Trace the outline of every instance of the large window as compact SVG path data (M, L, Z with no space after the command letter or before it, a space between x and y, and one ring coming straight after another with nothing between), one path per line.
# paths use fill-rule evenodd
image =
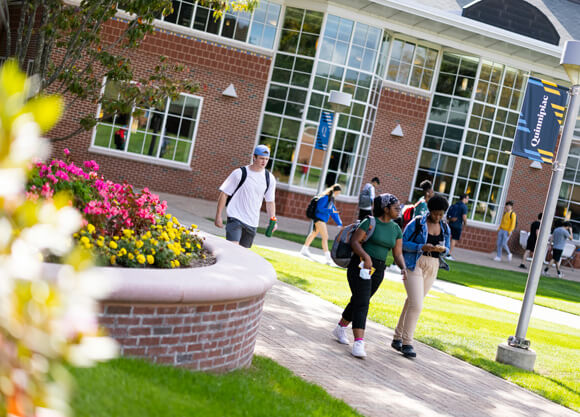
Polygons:
M260 142L268 145L272 148L271 169L281 183L312 189L316 189L319 183L324 156L324 151L313 148L322 110L329 110L328 101L330 91L335 90L352 94L353 100L350 109L339 116L337 130L325 184L341 183L346 195L358 194L366 162L366 157L376 114L382 81L375 73L379 51L387 40L380 29L336 16L328 15L323 29L323 13L287 7L285 14L278 52L276 56L262 124ZM319 42L321 46L316 60L316 53Z
M191 158L202 102L202 98L182 93L177 99L173 100L168 98L163 107L139 108L133 108L130 114L104 114L100 111L101 120L95 128L93 146L108 149L115 152L137 155L147 158L189 164ZM116 99L119 95L119 88L117 84L112 82L107 82L104 91L105 98ZM131 116L137 109L139 115Z
M213 10L200 4L193 0L172 0L174 13L163 18L164 21L244 42L270 49L273 49L281 6L266 0L261 0L258 7L253 13L237 12L231 12L225 13L223 19L214 19Z
M436 191L455 198L464 193L470 195L470 206L469 219L489 223L496 222L504 189L519 112L523 96L522 91L526 76L521 71L488 61L452 53L444 53L424 137L413 194L414 200L420 195L419 184L425 179L431 179Z

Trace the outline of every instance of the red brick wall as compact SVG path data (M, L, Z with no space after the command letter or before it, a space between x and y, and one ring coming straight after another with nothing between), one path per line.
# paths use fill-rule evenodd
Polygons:
M161 190L172 193L213 200L217 198L219 185L233 169L250 162L264 97L271 58L196 39L190 39L169 33L157 32L147 37L140 50L129 54L137 78L146 76L159 61L159 56L165 55L172 61L184 64L201 87L196 94L204 98L191 164L191 171L159 166L146 161L140 162L87 152L91 141L91 132L84 132L68 140L56 142L51 155L60 157L64 147L71 149L76 163L91 158L98 162L105 177L114 181L127 181L137 186ZM64 119L51 133L51 137L59 137L74 130L80 117L88 113L96 114L95 104L77 102L65 115ZM104 37L110 41L118 34L125 22L110 22L104 32ZM224 97L222 93L230 83L234 84L238 98Z
M315 192L313 191L312 195L301 194L278 189L276 192L276 213L280 215L300 219L306 219L306 209ZM348 203L337 201L335 204L342 220L344 224L349 224L358 217L358 206L354 203ZM330 223L334 223L331 219Z
M408 198L412 183L417 159L422 141L422 137L430 101L424 97L402 92L386 87L382 92L365 172L363 183L369 182L375 176L379 177L381 183L377 188L377 193L386 192L394 194L404 203ZM392 136L391 133L397 124L401 125L404 136L400 137Z
M264 294L251 299L206 305L140 305L102 303L99 322L120 345L122 356L146 358L156 363L168 364L198 370L222 372L249 366L252 360L264 299Z

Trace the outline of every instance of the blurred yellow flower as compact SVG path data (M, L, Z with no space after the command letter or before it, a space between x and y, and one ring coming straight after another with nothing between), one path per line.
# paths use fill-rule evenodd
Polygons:
M192 248L191 247L190 241L189 243L188 240L185 244L185 247L188 249Z
M144 255L141 254L137 256L137 260L140 264L144 264L146 261L146 259Z
M151 255L147 255L147 260L148 264L153 264L154 262L155 261L153 256Z
M95 229L94 225L93 225L89 223L87 226L87 230L90 234L94 233L96 229Z
M197 249L201 249L201 246L198 242L196 245Z
M102 240L98 240L97 239L96 244L98 247L103 247L103 245L104 245Z
M132 230L128 229L123 229L123 234L127 237L131 237L131 236L133 232Z
M173 228L173 224L170 220L167 224L168 229L169 228Z
M133 260L135 258L133 254L132 253L128 253L128 255L127 255L129 260Z
M80 242L86 245L88 243L90 243L90 241L88 237L84 236L82 236L80 240Z
M179 225L179 222L177 218L176 217L172 217L172 220L174 224Z
M119 239L119 236L115 236L112 238L116 241L120 240Z
M199 227L195 224L192 224L191 227L192 229L196 229Z
M180 266L180 264L178 260L174 260L175 266L178 267Z
M116 242L114 241L110 241L109 243L109 247L113 249L117 249L118 246Z
M171 214L166 214L165 216L166 220L167 218L168 220L172 218Z
M136 247L140 249L144 245L143 241L139 240L135 242L136 246Z
M125 248L121 248L118 253L118 256L123 256L127 254L127 250Z
M110 263L113 265L117 264L116 263L116 256L114 255L113 254L110 258Z

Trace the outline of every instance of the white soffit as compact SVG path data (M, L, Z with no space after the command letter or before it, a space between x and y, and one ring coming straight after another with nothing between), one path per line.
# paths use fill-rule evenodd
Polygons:
M420 5L411 1L393 0L333 0L344 7L357 9L364 13L384 21L384 28L469 53L490 57L494 57L496 53L501 55L501 61L509 65L513 65L522 69L530 69L556 78L567 79L565 73L559 64L562 47L540 41L455 14Z

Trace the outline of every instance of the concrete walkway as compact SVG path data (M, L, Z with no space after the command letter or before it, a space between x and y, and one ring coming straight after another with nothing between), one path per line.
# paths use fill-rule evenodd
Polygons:
M350 353L351 346L341 345L334 341L330 332L340 316L341 308L290 285L279 283L267 295L255 353L270 357L303 378L321 386L332 395L343 400L367 417L400 416L502 416L580 416L576 413L469 364L421 343L414 343L419 359L412 361L404 358L389 347L393 333L392 329L369 321L365 338L368 357L365 361L353 358ZM168 201L169 211L184 223L195 223L204 231L222 236L226 233L207 219L215 216L215 203L160 193L161 198ZM520 301L437 280L435 289L464 298L512 311L519 312ZM493 263L493 255L464 250L456 250L455 257L460 261L495 267L518 270L519 260L513 259L513 265ZM534 306L532 321L540 319L578 327L578 316ZM301 245L281 239L257 235L255 244L297 256ZM281 229L304 234L309 226L306 221L282 218L280 222ZM570 270L566 276L580 279L580 274ZM400 281L400 275L387 274L389 279ZM322 257L322 252L314 249L315 257ZM261 224L267 224L267 217L263 215Z
M393 334L393 330L369 320L365 337L368 359L362 360L352 357L350 353L351 345L341 345L334 341L330 332L340 316L342 309L313 295L284 283L278 283L270 292L266 300L255 353L270 357L303 378L321 386L332 395L343 400L367 417L429 417L448 416L475 417L490 416L579 417L577 413L469 364L421 343L415 343L418 358L411 361L389 347Z

